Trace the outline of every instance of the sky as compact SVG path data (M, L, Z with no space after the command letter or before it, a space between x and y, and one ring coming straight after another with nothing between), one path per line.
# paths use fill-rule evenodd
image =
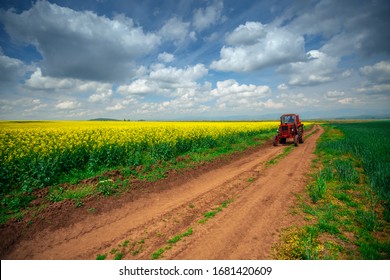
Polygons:
M298 113L303 118L330 118L366 115L390 115L390 0L295 0L239 0L136 0L58 0L42 1L20 0L1 0L0 5L0 120L41 120L110 118L132 120L195 120L272 119L284 113Z

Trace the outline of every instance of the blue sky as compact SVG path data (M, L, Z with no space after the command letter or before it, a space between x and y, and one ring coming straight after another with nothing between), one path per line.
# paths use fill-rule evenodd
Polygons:
M57 1L5 0L0 3L0 119L89 119L102 117L138 120L187 119L253 119L272 118L283 113L297 112L304 118L352 116L368 114L390 115L390 2L386 0L257 1L243 0L156 1L150 0L137 1L111 0Z

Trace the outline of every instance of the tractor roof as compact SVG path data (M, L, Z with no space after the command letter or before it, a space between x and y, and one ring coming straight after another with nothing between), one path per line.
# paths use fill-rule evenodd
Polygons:
M281 116L298 116L298 114L284 114Z

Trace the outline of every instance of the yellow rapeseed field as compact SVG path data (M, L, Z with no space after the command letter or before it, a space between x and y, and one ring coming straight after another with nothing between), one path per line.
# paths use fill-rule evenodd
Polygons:
M15 188L22 188L29 190L57 183L62 175L79 170L88 170L95 171L106 168L152 164L157 161L174 159L180 155L201 149L207 149L233 145L245 137L259 137L276 130L279 122L142 122L108 121L57 121L13 122L1 121L0 126L0 190L2 195Z
M153 145L161 143L169 143L176 144L178 139L188 139L195 140L206 136L210 136L214 139L224 136L240 133L268 131L277 127L277 122L128 122L106 121L97 122L85 121L54 121L50 122L0 122L0 156L3 162L8 162L18 158L22 158L34 154L39 157L44 157L81 147L83 147L90 151L98 149L109 144L121 146L126 145L144 143L148 145Z

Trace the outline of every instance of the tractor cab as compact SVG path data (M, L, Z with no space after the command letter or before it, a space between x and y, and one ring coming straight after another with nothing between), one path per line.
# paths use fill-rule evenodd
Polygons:
M296 115L291 115L292 114L288 115L282 115L281 118L281 124L295 124L296 119ZM299 121L299 116L298 119Z
M298 143L303 143L303 136L304 132L303 128L303 124L300 122L299 115L295 114L285 114L280 117L280 125L278 131L277 129L277 134L274 138L273 145L276 146L280 143L281 144L285 144L288 138L289 139L293 139L295 145L298 146Z

